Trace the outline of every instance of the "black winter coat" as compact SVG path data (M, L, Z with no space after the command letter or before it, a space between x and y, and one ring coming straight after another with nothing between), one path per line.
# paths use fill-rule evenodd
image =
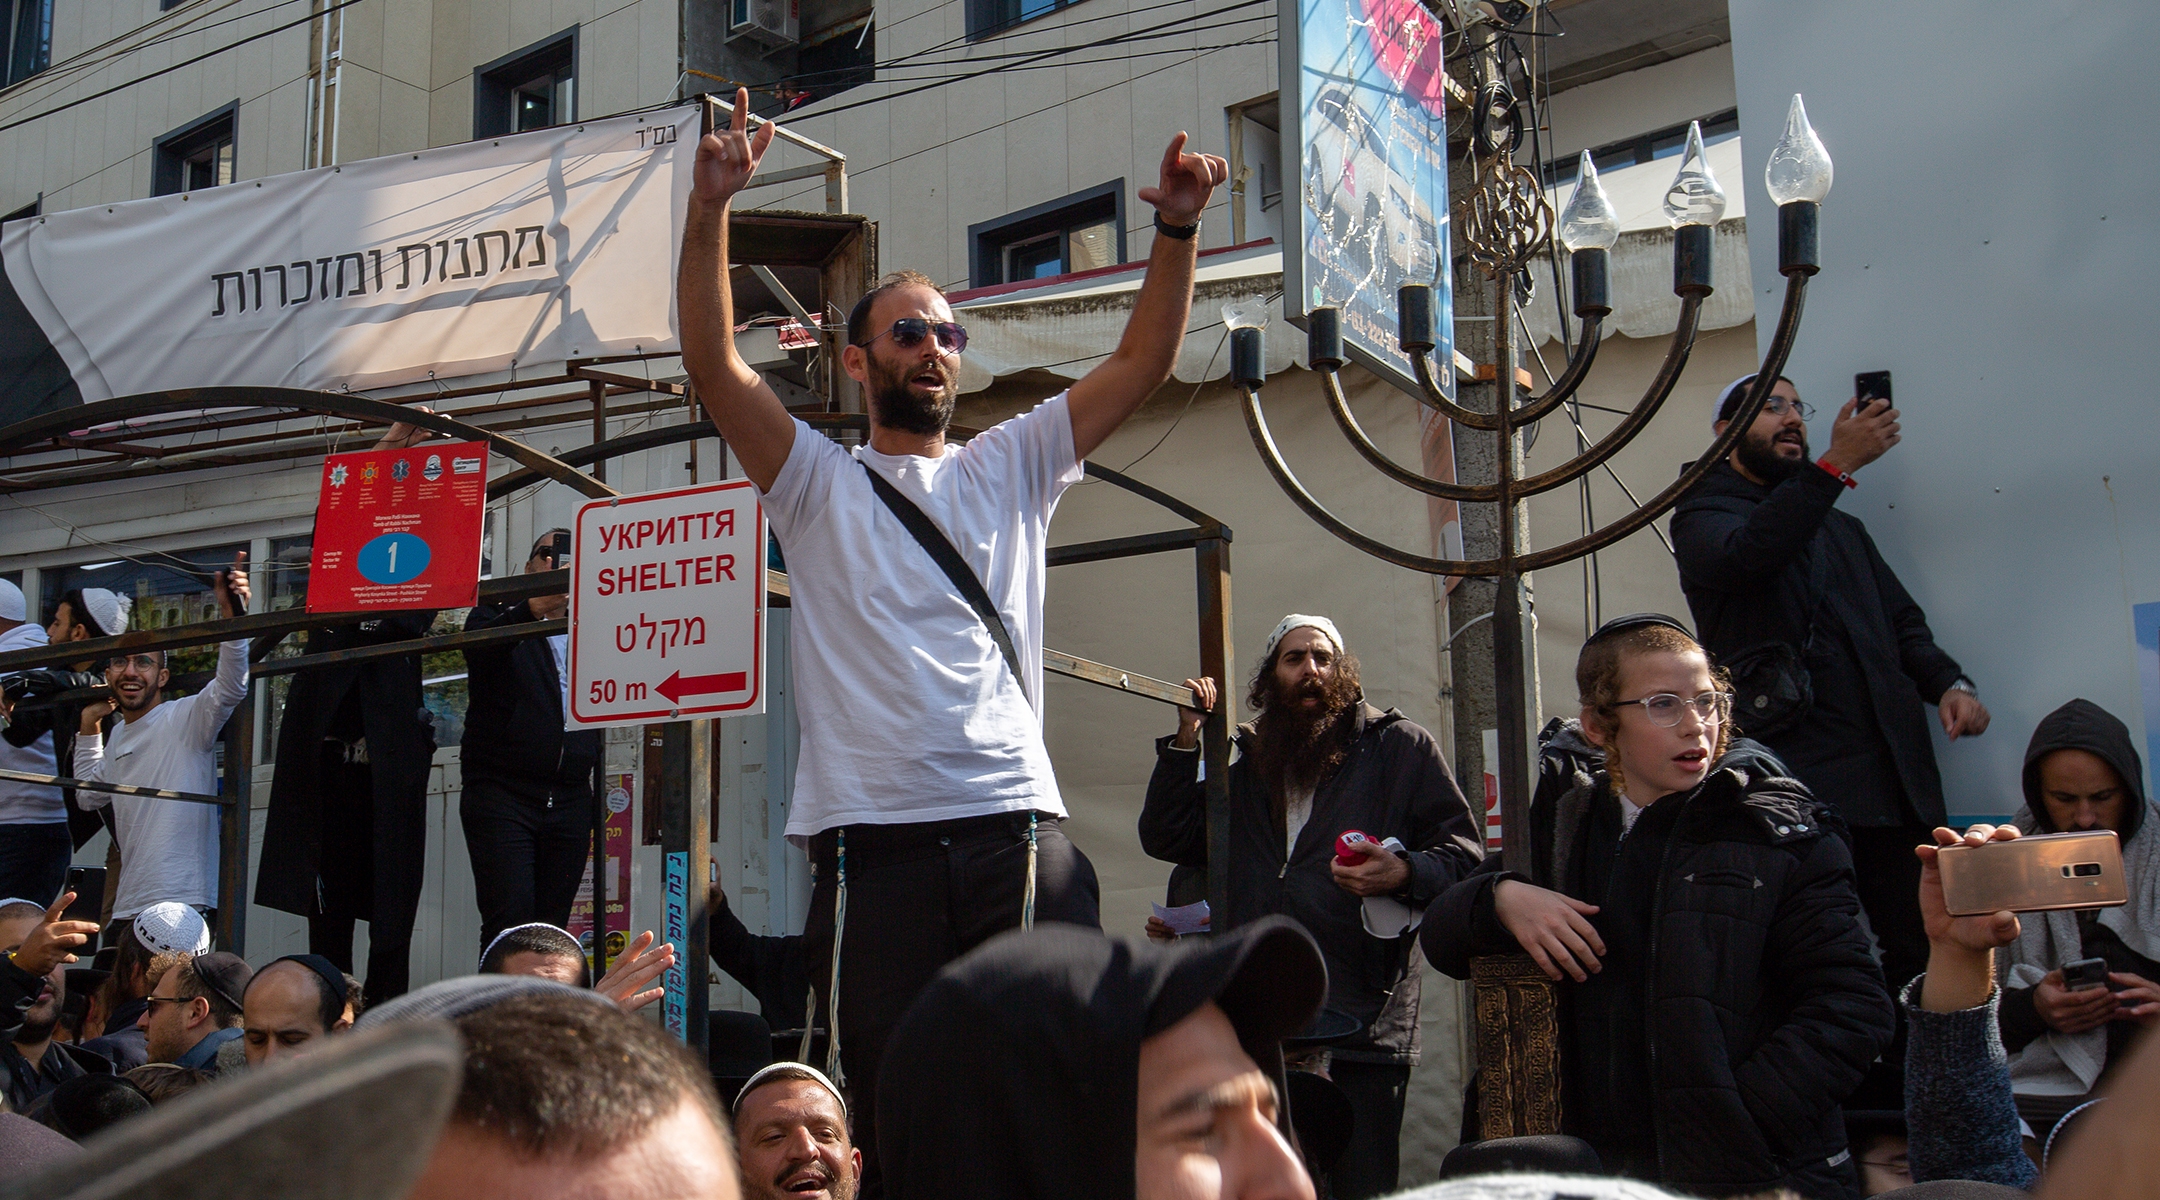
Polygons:
M601 733L596 730L565 731L561 679L547 638L532 637L466 649L469 704L460 756L464 777L479 777L533 799L593 795L593 773L601 751ZM467 632L535 621L526 601L480 605L472 609L464 626Z
M16 747L28 747L48 731L52 734L58 775L71 776L73 769L73 748L79 729L82 700L18 706L12 720L0 736ZM33 682L28 692L30 700L104 684L102 674L53 668L21 673ZM109 828L113 819L111 806L85 810L78 802L76 788L62 788L73 845L78 851L100 831Z
M1822 803L1832 804L1852 827L1938 826L1947 819L1924 702L1933 705L1962 673L1958 663L1936 645L1921 609L1885 562L1859 519L1833 509L1843 484L1823 470L1807 468L1771 488L1751 482L1727 463L1721 463L1677 506L1670 530L1684 590L1702 643L1719 661L1767 641L1807 647L1815 707L1796 727L1762 739ZM1823 556L1811 644L1808 639L1813 559ZM1744 732L1746 713L1735 715Z
M1416 1063L1419 1053L1420 958L1414 934L1384 941L1365 931L1361 900L1335 884L1329 868L1338 834L1355 828L1380 841L1392 836L1410 848L1411 879L1400 899L1413 907L1426 906L1478 864L1482 848L1464 799L1433 737L1399 713L1359 703L1357 738L1340 767L1316 788L1311 813L1292 854L1286 855L1286 830L1275 820L1266 790L1250 765L1252 727L1240 726L1235 738L1243 756L1230 767L1232 818L1230 880L1231 912L1214 916L1214 928L1228 930L1273 913L1299 920L1319 943L1329 974L1328 1006L1353 1016L1366 1028L1359 1038L1337 1045L1334 1055L1347 1061ZM1139 822L1140 843L1151 857L1191 867L1208 867L1204 789L1198 779L1198 752L1173 750L1167 736L1157 742L1158 757Z
M1852 1194L1841 1103L1893 1036L1893 1009L1859 917L1850 855L1840 838L1826 835L1818 808L1799 782L1774 775L1775 762L1741 741L1695 791L1658 802L1680 804L1655 877L1647 964L1608 963L1607 970L1632 970L1644 981L1649 1078L1638 1084L1654 1120L1659 1183L1707 1196L1735 1195L1787 1187L1814 1198ZM1495 856L1430 909L1420 936L1427 956L1444 974L1467 979L1472 956L1515 952L1519 947L1493 914L1493 888L1510 875ZM1533 806L1530 819L1535 877L1525 881L1583 898L1592 805L1616 806L1602 771L1551 804ZM1600 1018L1577 1001L1577 984L1559 983L1564 1035ZM1568 1133L1596 1124L1606 1115L1562 1108ZM1577 1081L1599 1064L1562 1061L1562 1079Z
M255 903L304 916L324 915L319 878L325 857L358 855L372 858L373 897L327 897L339 915L367 921L408 922L422 887L426 831L426 790L435 748L432 723L424 719L420 656L415 654L309 669L295 673L283 707L257 883ZM321 761L325 737L365 737L373 796L373 845L325 845ZM433 612L398 613L354 626L310 631L306 651L313 654L416 639L428 634ZM375 912L378 902L404 909L404 914ZM358 729L339 726L356 714ZM340 713L350 702L358 711Z

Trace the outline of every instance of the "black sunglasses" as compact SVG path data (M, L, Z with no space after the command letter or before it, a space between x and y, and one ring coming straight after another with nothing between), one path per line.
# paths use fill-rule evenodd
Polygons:
M928 337L934 334L942 352L950 354L959 354L965 350L968 340L966 329L954 322L933 322L918 318L903 318L894 322L890 329L860 344L866 349L882 338L891 337L895 345L903 350L916 348Z

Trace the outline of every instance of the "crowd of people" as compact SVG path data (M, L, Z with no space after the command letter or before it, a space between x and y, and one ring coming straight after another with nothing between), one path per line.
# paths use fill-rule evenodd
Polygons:
M2139 755L2124 722L2084 699L2066 702L2033 731L2021 781L2027 803L2008 824L1949 829L1927 708L1951 741L1988 731L1989 709L1839 496L1901 437L1887 401L1846 403L1816 457L1798 387L1782 377L1734 452L1675 510L1672 539L1691 618L1635 613L1596 628L1576 662L1579 714L1544 730L1523 870L1504 868L1430 732L1366 701L1359 660L1327 615L1289 614L1273 629L1247 683L1227 782L1230 829L1210 829L1202 737L1230 704L1229 681L1201 677L1155 752L1137 837L1170 870L1164 906L1133 939L1103 933L1095 869L1073 841L1042 733L1042 634L1049 519L1084 462L1168 375L1189 319L1199 220L1228 166L1173 139L1151 188L1157 237L1117 350L1062 394L961 444L947 442L966 332L930 279L895 274L853 306L839 363L868 399L870 437L851 451L795 418L735 350L727 214L772 140L736 115L699 145L678 282L684 363L700 400L762 497L791 574L793 686L803 734L786 834L808 853L816 881L803 930L755 936L710 893L712 961L756 996L759 1013L714 1013L702 1063L651 1019L678 948L644 933L595 978L593 950L562 928L590 839L597 740L562 728L563 639L527 636L468 651L473 699L461 805L484 925L474 973L407 991L429 741L412 664L388 657L303 674L287 700L257 899L308 917L310 950L261 965L210 948L217 869L213 811L156 797L0 784L0 896L0 967L1 1173L81 1178L97 1146L211 1126L220 1106L263 1105L451 1048L452 1063L394 1108L320 1135L403 1139L380 1195L883 1197L1373 1197L1398 1193L1411 1083L1424 963L1463 979L1478 959L1521 953L1553 982L1559 1127L1529 1136L1486 1136L1473 1077L1460 1144L1424 1196L1983 1196L2076 1178L2090 1195L2140 1195L2138 1098L2160 1097L2160 1046L2139 1043L2160 1009L2160 877ZM246 692L246 641L228 642L201 691L168 701L163 653L123 655L103 669L109 697L8 726L9 763L68 761L79 780L211 792L216 732ZM2093 829L2118 836L2131 902L2115 908L1953 916L1936 859L1941 850ZM70 805L109 813L121 869L103 920L76 920L52 864L81 844ZM56 644L124 629L125 606L95 589L69 594L45 635ZM414 613L310 638L315 651L409 640L433 619ZM561 596L473 609L466 628L507 627L561 616ZM22 597L0 585L0 649L28 643ZM215 581L226 616L248 607L244 559ZM552 530L534 543L526 571L555 570L571 548ZM371 926L365 986L351 974L354 922ZM1733 419L1751 376L1720 397L1717 428Z

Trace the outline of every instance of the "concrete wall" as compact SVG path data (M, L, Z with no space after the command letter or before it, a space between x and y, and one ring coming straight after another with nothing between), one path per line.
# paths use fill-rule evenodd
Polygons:
M1736 107L1731 45L1722 46L1559 92L1550 99L1545 114L1549 132L1548 152L1564 160L1582 151Z
M1938 642L1967 668L1995 719L1984 738L1936 745L1952 814L2006 814L2019 803L2018 766L2034 723L2065 700L2083 695L2138 727L2159 717L2140 703L2130 607L2160 599L2159 424L2153 417L2151 369L2141 353L2159 215L2152 206L2149 113L2160 100L2160 83L2143 60L2160 27L2155 6L1992 2L1962 7L1950 21L1929 7L1735 0L1731 11L1748 174L1738 185L1755 197L1791 93L1800 91L1837 168L1822 218L1823 263L1789 372L1820 411L1810 435L1821 446L1857 371L1892 369L1905 439L1842 499L1925 610ZM1772 221L1750 228L1759 304L1778 286ZM2103 80L2110 103L2080 110L2073 134L2059 124L2063 96L2087 95Z

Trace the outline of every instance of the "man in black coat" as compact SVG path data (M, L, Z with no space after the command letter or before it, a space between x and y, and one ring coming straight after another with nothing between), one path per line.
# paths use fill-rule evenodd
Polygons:
M1916 904L1919 864L1913 852L1947 816L1923 703L1937 704L1943 733L1951 739L1985 732L1990 716L1957 662L1935 644L1924 614L1880 555L1860 520L1833 507L1859 471L1899 442L1898 413L1885 401L1847 401L1833 424L1829 449L1819 460L1811 456L1804 422L1809 413L1792 382L1782 378L1735 452L1679 503L1670 528L1683 586L1700 638L1717 663L1728 667L1763 646L1778 642L1797 650L1812 683L1813 707L1779 728L1751 727L1745 705L1733 715L1739 729L1765 744L1849 827L1858 887L1893 990L1924 969L1928 946ZM1753 375L1727 387L1715 427L1722 432Z
M482 948L505 928L533 922L565 926L589 854L596 805L595 774L603 747L598 730L565 731L565 634L467 648L469 703L461 754L463 786L460 807L482 920ZM464 625L470 631L562 618L568 609L566 594L475 606ZM566 562L567 529L545 532L534 544L524 571L535 574L556 569Z
M1234 928L1273 913L1295 918L1317 939L1328 969L1328 1007L1356 1019L1361 1032L1332 1049L1331 1074L1356 1111L1355 1132L1332 1175L1335 1194L1347 1200L1393 1192L1397 1186L1398 1143L1410 1070L1419 1058L1420 958L1414 933L1424 907L1478 864L1482 852L1466 804L1433 737L1397 711L1382 712L1363 702L1356 659L1346 652L1332 621L1292 614L1275 629L1247 699L1260 716L1235 734L1241 757L1231 766L1231 912L1213 915L1215 929ZM1181 708L1178 734L1161 739L1138 828L1142 846L1151 856L1187 867L1208 868L1204 790L1198 776L1200 711ZM1367 835L1351 865L1337 860L1338 836L1353 830ZM1186 681L1210 709L1218 691L1212 680Z
M426 793L435 747L432 724L425 713L418 653L308 669L295 673L283 706L255 902L309 918L309 950L352 973L355 921L368 921L370 951L364 984L370 1007L407 991L412 934L424 878ZM433 612L409 612L308 634L306 653L315 654L418 639L429 633Z

